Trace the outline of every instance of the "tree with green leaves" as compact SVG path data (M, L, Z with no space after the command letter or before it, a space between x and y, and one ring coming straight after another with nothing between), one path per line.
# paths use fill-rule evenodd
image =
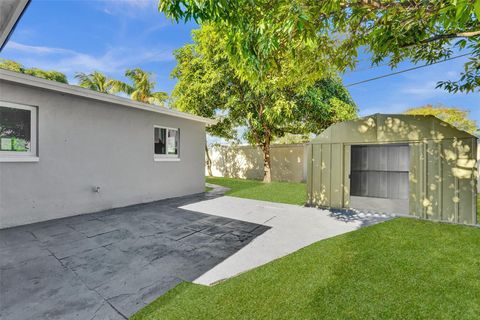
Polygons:
M303 134L292 134L288 133L283 136L284 137L276 138L274 141L275 144L301 144L309 142L313 137L309 135Z
M26 74L45 79L59 82L64 83L68 83L66 75L60 72L52 70L44 70L37 68L26 68L21 64L12 60L0 59L0 69L4 69L12 71Z
M232 128L245 127L244 138L251 144L260 147L263 153L264 181L271 182L270 145L275 138L279 138L288 133L297 134L319 133L335 121L350 119L356 117L356 107L346 89L328 68L324 68L326 77L316 81L310 86L297 86L295 81L279 71L268 73L262 83L254 86L243 78L235 69L236 64L230 61L226 48L227 40L215 25L204 24L200 29L193 32L194 44L189 44L174 52L178 63L172 75L179 80L172 94L174 105L183 110L194 110L195 113L211 117L222 114L219 130L227 129L228 134ZM311 54L310 58L318 57L315 50L311 50ZM286 55L278 59L295 59L291 56ZM299 64L292 62L291 66Z
M24 73L25 69L23 65L15 61L11 60L4 59L0 59L0 69L8 70L11 71L15 72Z
M476 0L348 0L344 1L332 0L317 1L303 0L240 0L234 1L222 0L218 1L202 0L159 0L159 10L176 21L193 19L198 23L215 23L227 39L227 51L231 60L242 73L249 82L256 82L272 69L288 69L288 62L276 58L287 54L298 55L304 45L312 42L319 44L331 63L337 70L342 71L355 66L359 50L365 50L371 54L373 64L387 63L394 69L401 61L409 60L415 63L422 61L429 63L439 62L466 51L469 58L459 79L452 81L440 81L437 85L451 92L478 92L480 88L480 1ZM307 78L315 78L315 75L302 74ZM307 71L318 72L313 69Z
M109 79L106 75L97 71L88 74L81 72L76 73L75 77L79 82L79 86L103 93L110 93L112 90L114 83L115 83L113 79Z
M163 105L168 98L168 94L164 92L154 92L155 82L151 80L151 73L145 71L139 68L125 70L125 76L132 81L132 84L128 84L124 82L117 80L112 80L112 93L124 92L129 95L131 99L145 103Z
M478 130L479 130L475 121L469 118L469 111L454 107L448 107L441 105L434 106L428 103L427 105L419 107L409 109L404 113L412 115L432 115L454 126L459 129L474 135L478 135Z
M179 80L173 90L171 100L171 105L178 110L209 118L217 118L217 124L207 127L206 130L209 135L223 138L226 140L235 140L238 135L230 118L221 115L222 110L224 110L227 103L228 97L224 95L227 78L220 78L226 70L226 65L218 63L204 57L200 52L204 49L200 49L201 44L188 44L174 52L177 61L177 65L172 72L172 77ZM208 173L212 177L212 172L211 167L212 163L207 143L206 141L205 146L206 162ZM223 70L214 71L216 67L223 67ZM199 34L197 30L194 34Z

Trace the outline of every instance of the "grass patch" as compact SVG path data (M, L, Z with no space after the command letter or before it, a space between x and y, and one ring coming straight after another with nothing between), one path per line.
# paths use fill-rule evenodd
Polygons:
M244 198L291 204L304 205L307 198L306 187L305 183L278 182L264 183L260 181L227 178L207 177L206 182L219 185L230 188L226 195L243 198Z
M208 287L186 283L181 284L133 316L133 320L158 319L477 319L480 312L480 255L480 228L438 223L403 218L390 221L315 243L290 255L214 286Z

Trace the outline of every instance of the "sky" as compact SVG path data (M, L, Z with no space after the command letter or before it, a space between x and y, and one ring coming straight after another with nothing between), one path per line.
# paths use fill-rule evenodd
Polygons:
M194 23L176 23L169 20L162 14L157 11L157 0L32 0L6 46L0 54L0 58L11 59L19 62L28 67L35 67L60 71L66 74L70 83L76 84L75 72L90 72L95 70L103 72L112 78L123 79L125 69L139 67L155 74L156 90L170 92L175 85L175 80L169 76L176 64L173 54L174 50L191 41L191 30L199 27ZM456 80L467 58L465 57L394 76L349 87L348 88L359 109L360 116L375 113L400 113L409 108L429 104L439 104L458 107L470 111L470 117L480 123L480 97L479 93L461 94L451 94L435 87L437 80ZM342 76L345 85L393 72L387 67L371 67L367 54L359 55L360 61L356 70L347 72ZM414 65L404 61L397 70L411 67Z

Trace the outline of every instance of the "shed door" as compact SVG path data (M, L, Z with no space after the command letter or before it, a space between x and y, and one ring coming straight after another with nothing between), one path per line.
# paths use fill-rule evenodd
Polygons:
M350 202L350 206L354 208L365 209L370 209L378 211L394 213L408 213L409 173L409 146L405 144L398 144L394 145L357 145L351 147Z

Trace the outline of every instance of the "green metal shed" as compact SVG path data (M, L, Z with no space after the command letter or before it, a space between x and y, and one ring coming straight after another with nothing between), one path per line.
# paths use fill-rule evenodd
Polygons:
M400 115L392 114L376 114L369 116L335 124L329 127L311 142L308 147L307 187L309 204L322 207L368 209L389 213L406 214L426 219L466 224L476 224L477 170L476 158L477 150L477 138L446 123L433 116Z

